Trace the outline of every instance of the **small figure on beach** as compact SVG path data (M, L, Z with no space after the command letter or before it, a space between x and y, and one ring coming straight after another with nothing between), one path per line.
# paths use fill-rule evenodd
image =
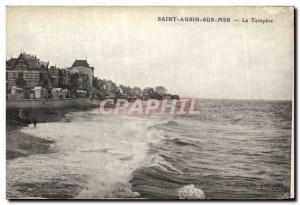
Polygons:
M22 109L20 109L18 115L19 120L20 119L24 119L26 117L24 117Z
M24 114L22 109L20 109L18 113L18 114L15 119L16 119L16 121L20 122L18 123L30 124L30 120L27 119Z
M37 125L37 121L36 118L33 118L32 121L34 125L34 127L35 129Z

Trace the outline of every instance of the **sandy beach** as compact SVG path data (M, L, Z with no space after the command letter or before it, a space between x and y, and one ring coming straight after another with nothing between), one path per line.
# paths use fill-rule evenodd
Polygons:
M24 133L20 132L20 129L25 126L33 126L33 124L28 124L30 125L19 123L16 119L17 114L18 116L19 109L7 109L6 116L6 159L11 160L20 157L24 157L33 154L46 154L50 152L49 148L54 141L32 136ZM23 109L22 111L27 119L32 119L33 117L37 119L38 123L49 122L55 122L60 120L64 117L67 112L73 112L79 110L72 108L52 109Z

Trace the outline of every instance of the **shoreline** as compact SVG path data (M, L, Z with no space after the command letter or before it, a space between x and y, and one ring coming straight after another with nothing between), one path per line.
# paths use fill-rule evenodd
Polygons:
M86 98L68 98L66 99L17 99L11 100L13 99L7 99L6 102L6 108L9 109L44 109L51 108L55 109L74 108L86 108L96 106L98 106L99 102L98 100L94 100Z
M19 129L18 129L14 131L8 131L7 133L6 150L6 160L12 160L20 157L24 157L28 156L32 154L46 154L51 153L50 148L51 144L55 143L54 142L54 141L32 136L21 132L19 127Z
M33 136L28 134L23 133L19 130L29 125L19 123L15 118L18 115L19 109L6 109L6 160L11 160L16 159L20 157L25 157L34 154L48 154L52 152L50 149L51 145L56 141ZM67 113L72 112L88 110L92 109L92 107L83 107L79 108L47 108L27 109L23 109L23 112L26 118L30 119L33 117L37 118L38 123L55 122L59 121L63 119Z

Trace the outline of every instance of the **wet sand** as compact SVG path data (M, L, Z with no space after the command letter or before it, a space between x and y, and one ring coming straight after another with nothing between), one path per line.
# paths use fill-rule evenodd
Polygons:
M54 143L54 141L44 139L40 138L34 137L30 135L20 132L20 129L18 129L14 131L9 131L7 132L6 151L6 159L9 160L14 159L19 157L23 157L27 156L31 154L45 154L49 153L49 148L52 143Z
M51 152L50 149L51 144L55 142L54 141L32 136L21 132L20 131L21 128L27 126L32 126L32 129L34 129L32 124L29 125L20 123L16 120L17 114L18 116L19 109L7 109L6 112L6 159L9 160L15 159L19 157L23 157L27 156L31 154L46 154ZM59 109L52 109L23 109L23 113L27 119L31 120L32 118L36 118L38 123L37 125L44 122L54 122L59 121L64 117L67 112L72 112L82 110L82 109L67 108Z
M19 109L6 109L6 160L9 161L16 159L20 157L25 157L34 154L48 154L55 151L51 149L51 145L56 141L41 138L26 134L19 131L26 126L30 126L30 129L35 129L32 124L22 124L17 121L16 118L19 112ZM41 199L70 199L79 194L79 192L82 188L75 184L70 184L61 179L56 179L50 182L33 183L19 183L17 188L18 192L28 195L34 198ZM39 125L39 123L52 122L57 122L63 119L66 113L79 111L93 109L91 108L65 108L63 109L23 109L23 113L27 119L32 120L33 117L37 119L37 128ZM21 199L7 190L7 196L10 200Z

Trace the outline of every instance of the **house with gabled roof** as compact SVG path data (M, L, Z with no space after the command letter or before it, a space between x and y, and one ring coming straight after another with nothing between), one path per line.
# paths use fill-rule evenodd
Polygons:
M12 58L6 61L6 77L7 91L9 91L12 86L24 89L25 90L29 90L37 86L49 90L52 88L51 81L48 70L49 62L42 61L34 55L31 55L24 52L20 52L22 53L16 58Z

